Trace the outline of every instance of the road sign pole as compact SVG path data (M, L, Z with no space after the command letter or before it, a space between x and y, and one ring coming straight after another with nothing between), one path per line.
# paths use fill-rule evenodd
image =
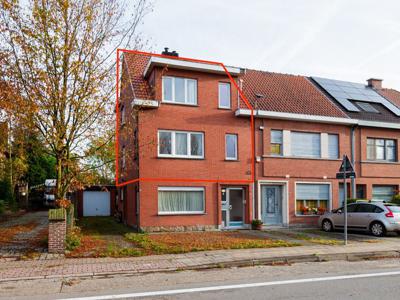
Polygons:
M344 156L343 159L344 174L343 178L344 192L344 245L347 245L348 240L347 233L347 195L346 176L347 167L346 164L346 156Z

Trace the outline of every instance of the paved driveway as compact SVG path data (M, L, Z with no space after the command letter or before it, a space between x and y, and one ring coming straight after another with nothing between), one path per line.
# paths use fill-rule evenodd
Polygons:
M42 253L47 250L46 239L48 231L48 211L40 211L38 212L30 212L20 216L7 220L6 222L0 223L0 258L16 258L24 256L31 253Z

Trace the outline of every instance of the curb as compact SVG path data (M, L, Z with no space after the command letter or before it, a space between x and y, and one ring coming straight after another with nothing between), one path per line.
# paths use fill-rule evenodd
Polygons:
M203 270L227 268L240 267L263 266L267 265L271 266L278 265L290 265L295 263L314 262L343 261L348 261L350 262L366 260L375 260L393 258L400 258L400 251L396 250L390 250L388 251L360 252L323 254L300 255L276 257L253 259L246 259L215 263L208 263L199 265L158 269L148 270L109 271L107 272L94 272L71 274L49 275L25 277L7 278L0 279L0 283L5 282L25 280L50 279L69 278L91 278L121 275L127 276L132 275L159 273L164 273L180 271L195 270Z

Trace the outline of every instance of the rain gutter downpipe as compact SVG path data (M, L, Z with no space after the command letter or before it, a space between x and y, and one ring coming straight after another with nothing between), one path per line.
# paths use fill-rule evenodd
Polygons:
M351 151L351 162L354 168L355 168L355 132L357 125L351 127L350 132ZM351 195L354 200L356 197L356 182L354 177L352 177L351 180ZM345 186L344 188L346 188Z

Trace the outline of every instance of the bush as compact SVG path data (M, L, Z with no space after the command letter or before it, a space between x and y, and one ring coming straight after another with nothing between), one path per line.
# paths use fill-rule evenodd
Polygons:
M394 204L400 205L400 194L396 194L398 195L394 195L392 201Z
M78 227L74 227L67 236L66 239L66 250L71 251L72 251L81 245L81 235L80 228Z
M6 207L5 201L4 200L0 200L0 215L4 214Z

